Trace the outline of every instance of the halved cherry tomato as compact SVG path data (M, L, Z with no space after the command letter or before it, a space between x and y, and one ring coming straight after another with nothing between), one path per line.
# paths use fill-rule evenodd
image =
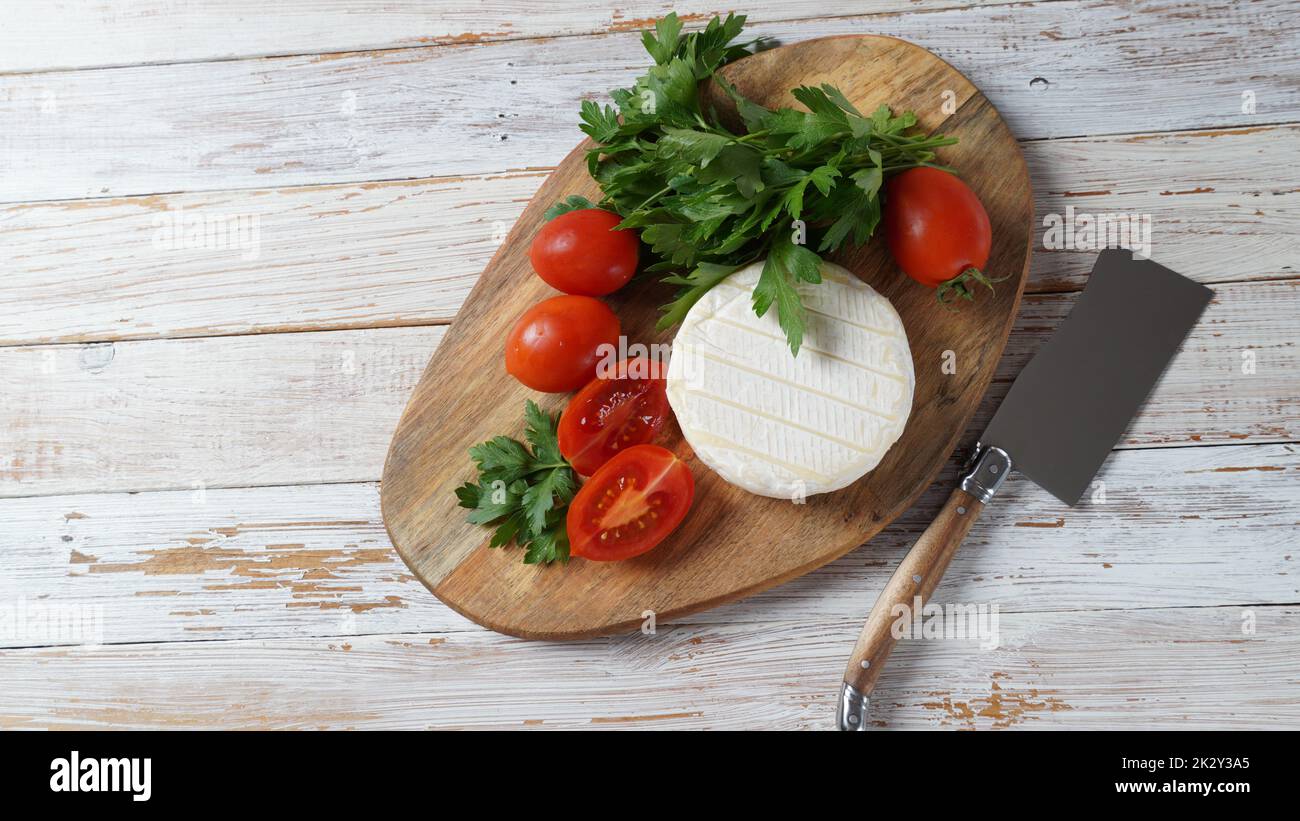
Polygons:
M585 296L558 296L540 302L524 313L508 335L505 354L506 370L526 386L542 392L566 392L579 389L594 377L601 357L600 346L606 344L617 347L621 324L611 309L599 300Z
M619 453L595 472L570 503L566 523L572 555L599 561L617 561L645 553L657 545L677 527L689 511L694 495L694 480L689 468L670 451L656 445L638 445Z
M635 274L638 258L639 244L636 232L629 230L613 230L622 220L617 214L601 209L581 209L562 214L548 221L536 235L530 247L530 259L538 275L552 287L569 294L592 296L603 296L621 288Z
M969 286L973 282L993 287L983 272L991 250L991 226L987 213L976 194L961 180L953 174L931 167L918 167L893 176L886 182L883 220L888 247L899 267L912 278L925 285L939 288L938 297L942 303L956 297L971 299L973 294Z
M558 428L558 442L561 453L581 475L590 475L620 451L651 441L662 425L669 411L664 378L658 363L642 356L620 362L609 377L599 375L574 396L561 416Z

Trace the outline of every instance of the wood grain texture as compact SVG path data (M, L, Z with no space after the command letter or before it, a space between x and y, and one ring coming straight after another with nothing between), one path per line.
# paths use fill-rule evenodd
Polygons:
M24 342L81 342L445 323L453 317L485 264L546 175L541 171L464 178L72 201L0 208L0 268L8 275L2 287L10 308L0 315L0 344Z
M1054 291L1082 289L1098 253L1092 248L1045 248L1048 217L1065 218L1071 210L1080 215L1136 215L1150 220L1151 256L1173 270L1203 283L1296 277L1298 264L1287 239L1300 233L1300 169L1278 167L1266 158L1300 153L1300 127L1286 126L1030 142L1024 145L1036 197L1036 222L1040 234L1027 291Z
M128 644L195 640L342 637L382 633L483 632L430 595L390 547L380 517L376 483L9 498L0 503L0 600L63 608L102 608L104 644ZM937 595L944 601L1000 606L1002 613L1290 603L1300 597L1294 499L1300 475L1300 453L1294 444L1116 451L1103 467L1104 499L1091 492L1077 508L1068 508L1014 473L967 538L967 548L957 554ZM903 556L939 509L955 479L955 459L915 505L863 547L808 575L747 599L688 617L688 623L763 625L772 621L860 620ZM76 641L38 633L0 636L2 646L28 646ZM727 661L704 654L696 660L703 670ZM843 632L847 643L858 624Z
M211 487L378 480L394 426L444 328L401 328L98 344L0 348L0 436L10 437L0 449L0 496L187 488L200 481ZM1213 286L1217 295L1118 446L1125 447L1300 441L1300 284L1281 281ZM1074 293L1027 295L993 380L962 440L968 444L983 429L1015 376L1073 307ZM1256 374L1243 373L1243 352L1254 351ZM188 430L174 427L176 419L188 420Z
M685 522L652 552L622 563L573 562L560 569L521 565L516 555L485 547L490 531L466 522L462 511L446 503L467 478L466 449L503 432L519 432L523 401L537 395L505 375L499 343L523 311L552 292L532 273L526 251L547 207L570 193L599 196L580 146L548 179L483 274L425 372L397 428L385 467L382 498L385 522L394 545L416 575L453 609L496 631L537 639L572 639L636 628L648 609L670 618L729 601L796 577L841 555L875 533L910 505L942 466L989 382L1014 317L1029 266L1032 206L1027 173L1018 145L987 100L951 67L919 47L887 37L845 37L803 42L754 55L727 67L724 73L745 96L769 107L793 104L790 88L829 81L861 110L872 111L885 100L902 110L918 110L918 129L960 138L941 158L958 169L987 209L995 237L987 268L1009 279L968 310L952 313L895 268L880 241L841 253L836 259L891 301L907 331L914 362L939 362L947 350L967 365L953 376L918 367L911 416L903 434L868 477L837 493L809 497L806 504L754 497L700 466L675 427L659 443L674 450L692 466L696 482L695 502ZM670 342L672 331L656 333L653 327L665 298L661 285L651 281L613 299L629 342ZM958 90L952 116L920 103L936 87ZM552 411L566 399L551 396L544 403Z
M10 202L477 174L555 165L577 140L576 117L580 100L629 83L649 62L634 33L619 32L600 36L510 41L467 46L70 72L0 76L0 129L7 149L0 157L0 202ZM927 47L962 70L984 91L1021 139L1267 124L1300 120L1300 85L1292 61L1300 46L1300 23L1289 1L1130 3L1070 0L1005 8L994 6L908 14L758 24L752 32L791 42L827 35L875 33L901 37ZM941 106L943 89L934 88L924 102ZM1254 111L1243 111L1243 91L1255 94Z
M762 625L717 625L662 628L653 637L640 634L574 643L537 644L495 636L484 631L435 636L403 634L334 639L283 639L0 651L0 728L362 728L373 729L464 728L831 729L841 668L856 621L771 619ZM876 691L872 722L881 729L1008 728L1275 729L1300 725L1300 687L1293 673L1300 650L1300 610L1292 606L1001 615L997 649L983 650L973 640L904 641Z
M127 0L109 5L99 0L68 0L37 6L23 0L1 0L0 7L8 23L0 32L0 72L23 72L78 68L117 66L442 45L465 45L502 40L644 29L670 10L691 25L728 10L723 6L695 0L667 3L656 0L629 0L614 6L605 2L534 3L525 8L514 2L437 3L426 0L282 0L270 4L248 0ZM747 0L744 13L752 20L782 20L850 14L927 10L1006 2L1002 0L874 0L868 3L839 4L838 12L815 0Z
M294 335L245 336L77 346L39 346L0 349L0 413L6 446L0 450L0 495L32 495L84 490L132 490L364 480L377 479L387 438L398 418L402 400L446 329L433 327Z
M0 344L79 342L442 323L449 321L549 170L472 177L41 203L0 207L0 266L7 309L0 313ZM1290 237L1300 233L1300 165L1260 161L1264 157L1300 155L1300 126L1022 142L1033 185L1038 239L1026 292L1076 290L1085 282L1097 252L1043 247L1044 217L1080 212L1150 215L1154 259L1186 276L1207 283L1288 277L1296 272ZM256 259L248 259L250 248L204 244L154 247L164 219L257 218Z

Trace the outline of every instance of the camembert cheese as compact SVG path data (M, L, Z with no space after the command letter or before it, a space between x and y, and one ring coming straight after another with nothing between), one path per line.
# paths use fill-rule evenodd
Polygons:
M822 283L798 286L808 315L805 336L798 356L792 356L778 322L775 305L760 319L751 308L751 294L763 267L760 262L736 272L706 293L689 311L675 339L667 379L668 398L682 430L698 457L726 480L758 495L793 499L843 488L872 470L903 431L910 412L914 387L913 363L903 324L890 302L839 265L823 264Z

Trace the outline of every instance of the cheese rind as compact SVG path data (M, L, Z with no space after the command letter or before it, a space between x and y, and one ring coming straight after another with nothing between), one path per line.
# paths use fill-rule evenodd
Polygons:
M762 271L761 261L736 272L703 296L689 311L675 339L667 380L668 398L682 430L699 459L729 482L759 495L793 499L843 488L872 470L901 434L910 412L915 381L912 360L902 321L888 300L838 265L823 263L822 283L798 285L807 313L805 335L798 357L791 355L774 306L762 317L754 316L750 295Z

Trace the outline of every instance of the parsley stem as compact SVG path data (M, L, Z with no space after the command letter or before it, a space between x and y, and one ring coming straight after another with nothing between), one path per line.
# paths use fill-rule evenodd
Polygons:
M647 198L638 206L633 211L639 211L645 208L648 204L669 193L674 189L669 185Z

